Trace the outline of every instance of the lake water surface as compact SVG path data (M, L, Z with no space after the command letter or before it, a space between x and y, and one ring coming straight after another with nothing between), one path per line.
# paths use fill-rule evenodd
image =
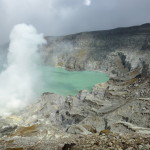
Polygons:
M93 71L68 71L62 68L56 68L47 66L43 66L45 67L42 67L43 77L42 77L44 80L44 90L43 88L41 92L50 92L55 93L66 96L69 95L75 95L81 90L85 89L91 91L93 86L98 83L102 83L108 81L109 79L107 75L105 73Z

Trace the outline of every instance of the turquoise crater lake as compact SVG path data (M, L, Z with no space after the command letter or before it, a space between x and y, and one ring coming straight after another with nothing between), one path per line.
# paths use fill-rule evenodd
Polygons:
M91 91L93 86L98 83L102 83L107 81L109 80L108 76L104 73L95 71L68 71L63 68L58 67L54 68L54 67L53 67L46 66L42 67L42 77L44 80L44 90L43 88L41 92L50 92L55 93L66 96L69 95L75 95L81 90L85 89L89 91Z

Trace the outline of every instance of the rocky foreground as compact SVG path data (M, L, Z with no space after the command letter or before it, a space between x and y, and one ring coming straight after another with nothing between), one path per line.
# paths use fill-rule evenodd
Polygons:
M84 90L80 91L76 96L69 96L65 97L48 92L43 94L36 103L29 106L23 110L6 117L0 117L0 150L68 150L131 150L150 150L150 24L145 24L145 25L127 28L122 28L106 31L100 31L87 33L83 33L62 37L46 37L48 43L40 50L44 61L44 63L64 67L69 70L91 70L104 71L110 76L110 80L106 83L98 84L94 86L91 92Z
M20 138L16 138L15 140L1 140L1 149L12 150L149 150L150 148L150 136L143 136L136 134L124 134L110 133L105 132L99 135L97 134L87 135L68 135L68 137L53 139L43 139L39 140L38 138L34 137L28 138L24 137ZM16 148L11 148L13 147L18 147Z

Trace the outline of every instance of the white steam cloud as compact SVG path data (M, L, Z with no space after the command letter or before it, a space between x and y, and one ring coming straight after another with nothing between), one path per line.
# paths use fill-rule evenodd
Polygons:
M89 6L91 5L92 1L93 0L84 0L84 5Z
M0 114L8 113L24 106L28 104L34 97L36 95L37 85L39 85L40 79L40 73L37 68L37 65L36 65L39 60L38 53L37 54L38 47L46 42L43 37L43 34L39 34L33 26L24 24L19 24L14 27L10 35L10 41L8 57L7 56L8 65L6 69L1 72L0 77Z

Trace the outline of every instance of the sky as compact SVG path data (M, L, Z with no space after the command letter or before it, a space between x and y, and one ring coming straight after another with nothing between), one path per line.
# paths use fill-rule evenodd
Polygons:
M103 30L115 28L120 27L124 27L143 24L146 23L150 23L150 0L0 0L0 45L9 41L9 36L10 32L15 25L21 23L32 24L37 30L45 35L56 36L66 35L75 33L88 31Z

